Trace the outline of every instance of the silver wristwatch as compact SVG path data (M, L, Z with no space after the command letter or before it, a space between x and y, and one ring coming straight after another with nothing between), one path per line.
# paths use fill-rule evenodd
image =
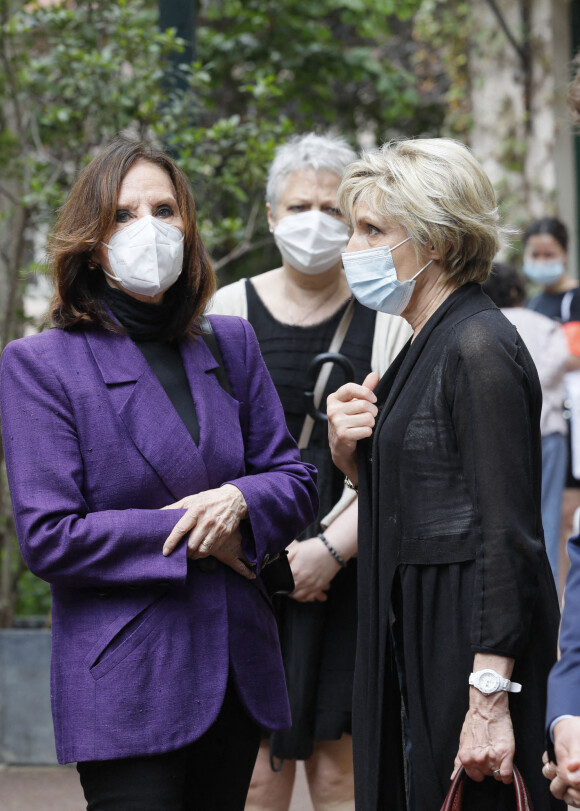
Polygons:
M505 691L515 693L521 691L522 685L516 682L513 682L491 669L485 669L470 673L469 680L469 684L475 687L486 696L496 692Z

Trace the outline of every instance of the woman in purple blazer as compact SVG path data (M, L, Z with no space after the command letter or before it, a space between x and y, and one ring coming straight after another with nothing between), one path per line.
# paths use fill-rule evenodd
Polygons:
M51 310L53 329L7 345L0 366L1 415L7 467L17 531L25 561L33 572L52 584L53 602L52 706L59 762L76 762L90 811L232 811L243 808L262 729L277 730L290 725L282 664L271 605L259 572L269 557L284 549L314 518L317 508L314 468L301 462L250 325L239 318L211 317L226 376L200 334L198 320L215 288L214 275L196 225L194 201L186 178L169 157L157 150L118 136L83 170L61 212L49 245L55 289Z

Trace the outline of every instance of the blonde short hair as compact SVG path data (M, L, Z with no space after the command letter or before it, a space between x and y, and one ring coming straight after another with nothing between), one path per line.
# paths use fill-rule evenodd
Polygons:
M494 189L489 179L468 148L456 140L440 138L390 141L377 150L365 153L346 170L338 194L338 205L350 220L354 220L356 206L363 201L380 217L405 229L415 248L419 261L424 255L426 246L434 246L440 256L445 272L459 284L470 282L484 282L489 274L492 262L500 247L501 228Z

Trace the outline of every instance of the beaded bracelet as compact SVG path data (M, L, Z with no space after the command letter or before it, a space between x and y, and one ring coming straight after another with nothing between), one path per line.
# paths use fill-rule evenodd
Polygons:
M318 537L324 544L327 548L331 555L332 555L342 568L346 568L347 563L329 542L323 533L318 533Z

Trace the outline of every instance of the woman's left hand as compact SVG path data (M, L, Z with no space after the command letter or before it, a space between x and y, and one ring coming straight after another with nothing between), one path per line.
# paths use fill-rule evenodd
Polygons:
M328 590L334 577L341 568L339 564L332 556L318 537L313 537L300 542L294 541L287 547L288 556L295 582L295 589L289 596L299 602L326 601Z
M170 554L187 534L187 556L193 559L206 557L210 554L248 579L254 579L255 575L243 553L239 525L241 520L247 516L248 512L244 497L240 490L233 485L227 484L221 487L188 496L162 509L185 509L186 513L181 517L164 543L163 552L165 556Z
M554 748L557 764L549 761L547 751L543 756L543 775L550 780L550 791L558 799L564 800L568 805L576 808L580 807L580 716L562 718L554 727Z
M515 745L507 693L503 691L486 696L477 691L477 695L473 696L461 731L459 751L455 759L454 770L451 776L452 780L462 764L468 776L479 783L488 775L504 783L511 783L513 779L513 764Z

